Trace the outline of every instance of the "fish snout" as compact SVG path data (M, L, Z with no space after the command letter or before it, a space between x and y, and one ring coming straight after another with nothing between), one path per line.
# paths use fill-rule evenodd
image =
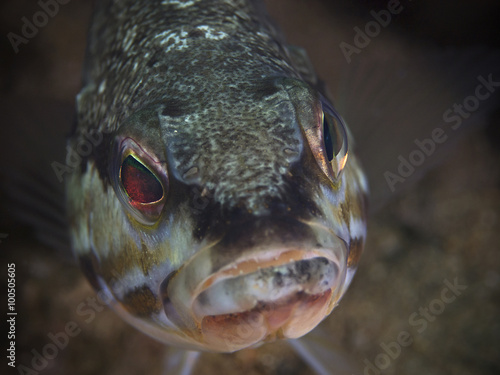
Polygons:
M331 238L327 247L318 247L318 239L310 237L310 241L302 240L293 247L281 248L277 246L269 246L242 251L239 257L214 271L210 258L217 251L223 252L223 249L217 249L220 243L202 251L175 275L161 285L165 311L168 319L187 335L204 345L205 349L214 351L229 352L242 349L264 341L270 341L282 338L297 338L309 332L329 314L341 296L346 272L346 248L343 242L324 233L322 235Z

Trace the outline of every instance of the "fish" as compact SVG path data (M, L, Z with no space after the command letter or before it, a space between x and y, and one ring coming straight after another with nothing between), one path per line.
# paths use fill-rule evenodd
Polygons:
M368 186L346 123L337 111L302 48L289 46L258 1L102 1L97 4L89 34L82 89L76 98L76 124L69 138L66 165L81 161L66 178L66 202L72 248L91 284L125 321L163 343L195 351L232 352L279 339L296 339L308 333L330 314L345 293L355 273L365 242Z

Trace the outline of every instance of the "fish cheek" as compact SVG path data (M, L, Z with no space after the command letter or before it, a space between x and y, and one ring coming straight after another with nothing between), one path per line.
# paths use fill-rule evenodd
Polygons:
M136 246L128 220L112 188L99 179L99 174L90 161L85 173L72 175L68 184L68 210L73 242L73 249L77 256L83 259L82 265L91 282L96 286L98 277L107 284L121 277L138 265L145 274L156 264L161 260L161 252L144 252Z

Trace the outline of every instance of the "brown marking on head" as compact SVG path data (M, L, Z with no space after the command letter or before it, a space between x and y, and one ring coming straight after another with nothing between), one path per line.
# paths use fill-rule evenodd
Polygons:
M134 243L129 243L117 251L110 254L106 257L101 257L99 269L102 277L108 282L117 277L121 277L134 268L139 267L144 275L148 275L153 267L165 262L165 257L163 251L155 251L155 249L148 249L146 245L143 243L141 249L137 248Z
M142 317L150 316L153 313L159 312L162 307L161 301L154 294L149 288L150 287L144 285L144 286L136 288L132 291L127 293L124 297L122 301L123 305L129 312L135 316Z
M364 245L364 239L362 238L351 238L349 244L349 255L347 261L347 266L350 267L354 267L358 264L363 251Z

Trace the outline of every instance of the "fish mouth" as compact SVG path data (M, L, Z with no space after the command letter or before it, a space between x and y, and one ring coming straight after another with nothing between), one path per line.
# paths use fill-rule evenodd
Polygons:
M213 345L234 348L246 347L251 343L263 341L271 341L277 338L298 338L311 330L333 309L332 296L335 285L339 283L340 270L337 263L323 256L316 256L304 259L304 253L300 251L289 251L268 262L258 263L254 261L244 261L230 268L211 276L201 287L193 302L193 311L196 317L201 323L201 330L205 338ZM299 257L303 259L289 261Z
M217 315L223 313L236 313L254 308L258 302L273 303L288 297L292 294L302 292L312 295L324 292L332 287L338 277L338 266L332 261L323 256L309 257L299 251L287 251L273 259L260 262L256 259L246 260L235 264L212 275L202 283L195 293L193 312L197 318L207 315Z
M273 216L240 221L228 226L218 241L207 243L174 274L164 280L160 286L160 292L166 317L171 325L196 347L215 352L232 352L266 341L271 341L280 338L297 338L307 333L329 314L342 295L347 272L348 249L345 242L325 227L313 222L304 222L289 216Z
M345 277L345 245L340 244L335 248L323 248L311 250L297 249L267 249L249 254L209 275L190 287L189 278L184 277L195 272L193 264L189 264L167 283L165 297L163 301L167 318L194 340L210 350L220 352L232 352L261 342L284 338L297 338L309 332L329 314L339 299ZM185 292L184 296L180 293L182 285ZM204 271L198 270L198 274Z

